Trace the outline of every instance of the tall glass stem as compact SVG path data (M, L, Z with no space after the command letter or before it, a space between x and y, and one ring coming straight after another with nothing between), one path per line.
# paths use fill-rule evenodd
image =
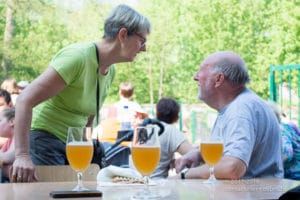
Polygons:
M214 166L213 165L209 165L209 170L210 174L209 179L208 179L205 181L203 182L209 184L213 184L217 183L217 179L215 178L214 171Z
M76 191L77 190L79 191L84 190L83 184L82 180L83 176L82 172L78 172L77 175L77 182L78 182L76 187Z
M149 178L150 180L149 176L143 176L144 187L143 190L138 192L131 197L132 200L144 200L155 199L159 199L156 194L152 193L151 192L149 186Z
M143 180L144 178L144 183L148 188L149 182L149 176L144 176Z
M146 195L149 197L151 194L149 186L150 178L149 176L144 176L143 180L144 178L144 183L145 187L144 190Z
M210 174L210 179L215 179L214 172L214 167L212 164L209 168Z

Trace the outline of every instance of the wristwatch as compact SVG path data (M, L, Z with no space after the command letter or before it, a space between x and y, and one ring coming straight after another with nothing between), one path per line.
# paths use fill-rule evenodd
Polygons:
M185 167L187 168L185 168L180 172L181 178L181 179L185 179L185 176L186 174L189 170L189 168Z

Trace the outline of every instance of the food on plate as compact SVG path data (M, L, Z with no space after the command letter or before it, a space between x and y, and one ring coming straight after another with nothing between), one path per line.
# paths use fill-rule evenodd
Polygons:
M142 179L137 178L133 178L121 176L115 176L112 178L112 182L115 183L121 183L132 184L136 183L137 184L142 184L144 183Z

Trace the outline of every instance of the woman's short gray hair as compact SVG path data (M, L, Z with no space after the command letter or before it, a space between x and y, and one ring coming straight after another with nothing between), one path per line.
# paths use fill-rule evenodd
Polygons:
M139 13L127 5L121 4L116 7L110 14L105 21L104 26L104 34L103 38L112 39L116 37L118 33L121 28L126 28L130 36L136 32L145 32L150 33L151 26L149 20L144 16Z
M238 59L224 56L217 60L213 69L213 72L222 72L224 75L226 80L230 82L231 85L244 85L249 82L250 82L250 78L249 77L247 68L242 58L238 57Z

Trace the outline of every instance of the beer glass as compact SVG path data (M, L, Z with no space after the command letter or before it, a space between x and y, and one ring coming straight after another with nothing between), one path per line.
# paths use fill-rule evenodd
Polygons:
M217 136L206 136L208 137L204 137L201 139L200 148L200 152L204 161L209 167L210 173L210 177L203 183L217 183L217 181L214 175L214 166L218 163L222 156L223 152L223 141L221 137Z
M77 171L77 186L72 190L75 191L81 191L88 190L88 189L84 187L82 182L83 174L84 170L88 167L92 159L93 153L92 132L92 128L90 127L69 127L68 129L68 133L66 147L66 153L68 161L73 170Z
M144 179L144 183L146 187L144 191L133 196L132 199L141 199L142 197L147 199L151 199L158 198L148 189L149 183L149 177L153 172L156 168L159 162L160 158L160 145L158 133L158 126L149 125L145 127L136 127L134 133L132 142L132 146L131 150L132 158L135 168L140 172Z

